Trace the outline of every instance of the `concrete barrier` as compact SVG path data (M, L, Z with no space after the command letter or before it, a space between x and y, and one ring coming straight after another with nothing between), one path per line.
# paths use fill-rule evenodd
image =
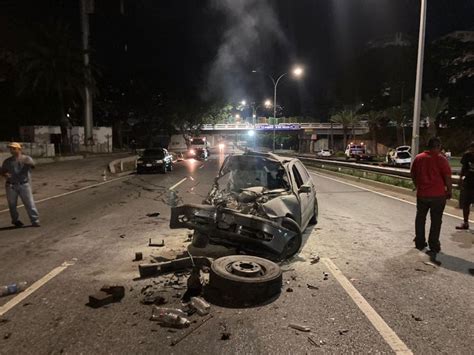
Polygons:
M135 156L128 157L114 160L113 161L109 163L109 169L112 174L123 173L121 172L127 171L131 171L135 170L136 166L136 162L139 157L140 156L135 155ZM125 164L127 163L131 163L134 162L133 167L133 169L128 169Z

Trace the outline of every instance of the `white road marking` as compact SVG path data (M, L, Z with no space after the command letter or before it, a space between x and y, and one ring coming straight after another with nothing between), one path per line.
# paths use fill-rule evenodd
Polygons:
M365 315L374 327L379 333L396 354L413 354L411 350L406 345L364 298L333 262L327 258L321 258L322 262L325 264L342 287L352 299L354 302Z
M187 177L184 178L169 188L170 191L173 190L182 183L187 180Z
M391 195L383 193L373 190L366 188L337 179L320 174L311 172L310 174L330 180L349 186L356 188L376 194L385 197L402 202L415 206L416 206L416 203L410 201L395 197ZM443 214L450 217L460 220L464 220L462 217L458 216L445 212ZM474 221L473 220L469 220L470 223L474 223Z
M128 175L121 177L91 185L86 186L72 191L70 191L56 195L38 200L35 201L36 204L44 202L50 200L62 197L92 188L110 183L116 181L131 177L133 175ZM9 211L9 209L3 209L5 210L0 210L0 213L4 213ZM19 205L18 208L23 207L25 206L23 205Z
M51 271L39 280L34 283L24 291L20 293L2 306L0 306L0 316L2 316L14 307L36 291L67 268L75 263L73 260L69 262L65 262Z

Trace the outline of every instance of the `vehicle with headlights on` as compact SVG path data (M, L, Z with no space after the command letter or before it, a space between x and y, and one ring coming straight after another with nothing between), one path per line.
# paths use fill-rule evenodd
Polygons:
M165 173L173 170L173 161L172 156L166 149L162 148L153 148L151 149L145 149L142 156L138 159L137 164L137 173L140 174L148 172L158 172Z

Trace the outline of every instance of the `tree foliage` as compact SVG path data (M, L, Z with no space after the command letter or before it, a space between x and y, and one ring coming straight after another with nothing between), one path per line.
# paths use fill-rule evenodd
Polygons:
M421 103L421 112L424 117L428 119L429 125L428 132L430 136L437 136L437 120L438 116L448 108L448 98L440 98L439 96L433 97L428 94L427 93Z

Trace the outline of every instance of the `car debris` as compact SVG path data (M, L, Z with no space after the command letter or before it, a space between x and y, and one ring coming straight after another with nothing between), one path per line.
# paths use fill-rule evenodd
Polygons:
M164 240L161 241L161 243L152 243L152 239L150 238L149 237L149 242L148 246L151 247L164 247L165 245Z
M343 335L349 332L349 329L341 329L343 330L339 330L339 334L342 335Z
M315 264L319 262L320 260L320 256L311 256L310 259L310 264Z
M124 297L125 293L125 288L122 286L110 286L106 285L101 288L99 292L89 296L89 301L87 305L93 308L99 308L103 306L107 305L111 303L120 302L123 297Z
M303 325L301 325L294 323L290 323L288 326L291 328L301 331L306 332L310 332L311 330L311 328Z
M298 253L302 243L302 233L309 224L317 222L318 208L314 184L303 164L298 159L282 157L269 153L247 152L243 154L227 156L210 191L203 204L187 204L172 208L170 222L170 229L185 228L194 229L193 246L203 248L209 243L239 248L243 251L279 260L288 258Z
M160 295L156 292L151 291L153 292L148 292L145 294L140 302L145 305L158 305L156 306L167 304L168 302L166 298Z
M171 272L176 271L187 269L191 269L195 265L199 267L211 267L213 260L212 258L199 256L191 258L189 257L181 258L169 261L153 264L140 264L139 267L140 278L155 276Z
M309 284L307 284L307 288L313 290L319 290L319 287Z
M194 266L190 275L187 281L187 288L185 293L183 296L183 301L187 302L192 298L196 296L199 296L202 292L203 286L201 280L200 270L198 266Z
M158 212L154 212L156 213L150 213L145 216L149 217L156 217L160 216L160 213Z
M328 280L329 276L330 275L326 272L323 272L323 280Z
M141 252L136 252L135 255L135 257L133 261L139 261L143 260L143 253Z
M269 260L253 256L243 255L232 255L216 259L211 265L209 277L209 283L204 290L206 299L212 303L218 305L246 307L263 303L277 296L281 292L282 282L282 273L280 267L276 264Z
M416 316L413 314L411 314L411 317L416 321L422 321L424 320L420 317Z

